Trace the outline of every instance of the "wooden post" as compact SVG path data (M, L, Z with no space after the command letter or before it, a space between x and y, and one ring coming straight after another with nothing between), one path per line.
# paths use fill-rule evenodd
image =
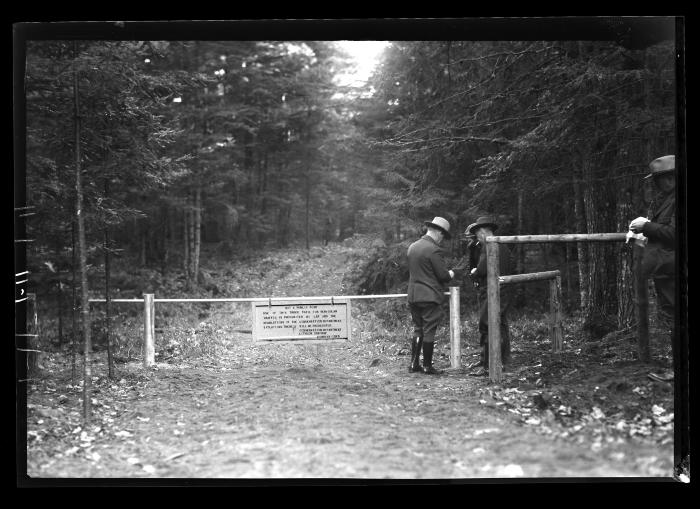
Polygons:
M152 366L155 362L154 335L154 294L144 294L144 325L143 348L143 359L144 367Z
M562 327L561 323L562 319L561 314L561 276L557 275L554 279L550 280L550 302L551 324L551 330L552 346L553 352L561 352L563 340L562 335Z
M38 315L36 297L36 293L27 293L27 313L28 317L27 324L27 332L28 334L26 343L27 355L27 378L35 378L39 373L39 357L38 342L39 336Z
M501 326L500 311L499 259L499 247L498 242L486 240L487 261L487 289L488 323L489 359L489 377L492 382L500 382L502 378L500 326Z
M638 351L639 357L642 362L650 362L651 359L649 347L648 303L648 282L641 269L641 262L645 247L634 245L634 269L636 302L638 337Z
M450 298L450 327L451 347L450 352L451 368L461 368L461 343L460 330L461 326L460 321L460 291L459 286L449 286Z

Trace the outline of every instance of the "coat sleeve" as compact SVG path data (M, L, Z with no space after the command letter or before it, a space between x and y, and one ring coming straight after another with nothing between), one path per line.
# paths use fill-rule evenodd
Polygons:
M512 266L511 253L508 247L503 244L499 244L499 267L500 275L512 274ZM486 248L482 249L476 271L473 276L477 278L485 278L487 274Z
M473 275L473 277L478 278L486 277L487 273L486 260L486 249L487 248L483 247L479 256L479 260L477 265L476 270Z
M673 217L670 224L663 224L652 222L645 223L642 230L644 235L653 241L658 242L665 247L671 249L675 249L675 217Z
M437 279L442 283L450 281L452 279L449 273L445 262L443 258L438 250L431 252L430 261L434 272Z

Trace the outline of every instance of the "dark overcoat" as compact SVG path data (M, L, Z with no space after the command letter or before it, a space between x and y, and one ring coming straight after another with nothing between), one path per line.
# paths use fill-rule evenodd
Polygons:
M648 239L642 259L642 270L647 278L669 277L674 276L675 270L675 193L671 192L660 200L658 206L654 206L648 222L644 225L642 232Z
M410 245L407 251L409 272L408 297L408 303L432 303L441 304L445 298L443 284L449 282L451 278L447 268L442 249L430 235L425 235Z

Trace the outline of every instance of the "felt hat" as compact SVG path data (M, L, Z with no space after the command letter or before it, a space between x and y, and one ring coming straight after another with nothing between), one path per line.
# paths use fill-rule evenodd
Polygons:
M648 175L643 178L646 179L671 172L675 171L675 155L666 155L658 158L652 161L649 165L651 171Z
M491 227L492 231L495 231L498 227L494 217L490 216L483 216L478 218L476 222L471 224L467 229L467 232L471 234L475 234L475 230L480 227L487 226Z
M431 223L430 221L424 221L424 225L440 230L444 234L446 239L450 239L451 235L449 231L450 230L450 226L449 222L445 219L441 217L436 216Z

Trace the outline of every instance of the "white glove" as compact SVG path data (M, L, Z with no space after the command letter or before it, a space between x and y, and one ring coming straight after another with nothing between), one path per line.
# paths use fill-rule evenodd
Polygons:
M626 235L626 243L630 243L630 240L634 239L636 244L641 246L645 245L647 241L647 237L640 233L635 233L631 230L629 230Z
M470 275L472 275L476 272L477 268L472 268L470 272Z
M645 217L639 217L635 219L630 223L629 229L635 233L640 233L642 230L644 226L650 220Z
M454 278L454 272L452 270L448 270L448 272L451 278Z

